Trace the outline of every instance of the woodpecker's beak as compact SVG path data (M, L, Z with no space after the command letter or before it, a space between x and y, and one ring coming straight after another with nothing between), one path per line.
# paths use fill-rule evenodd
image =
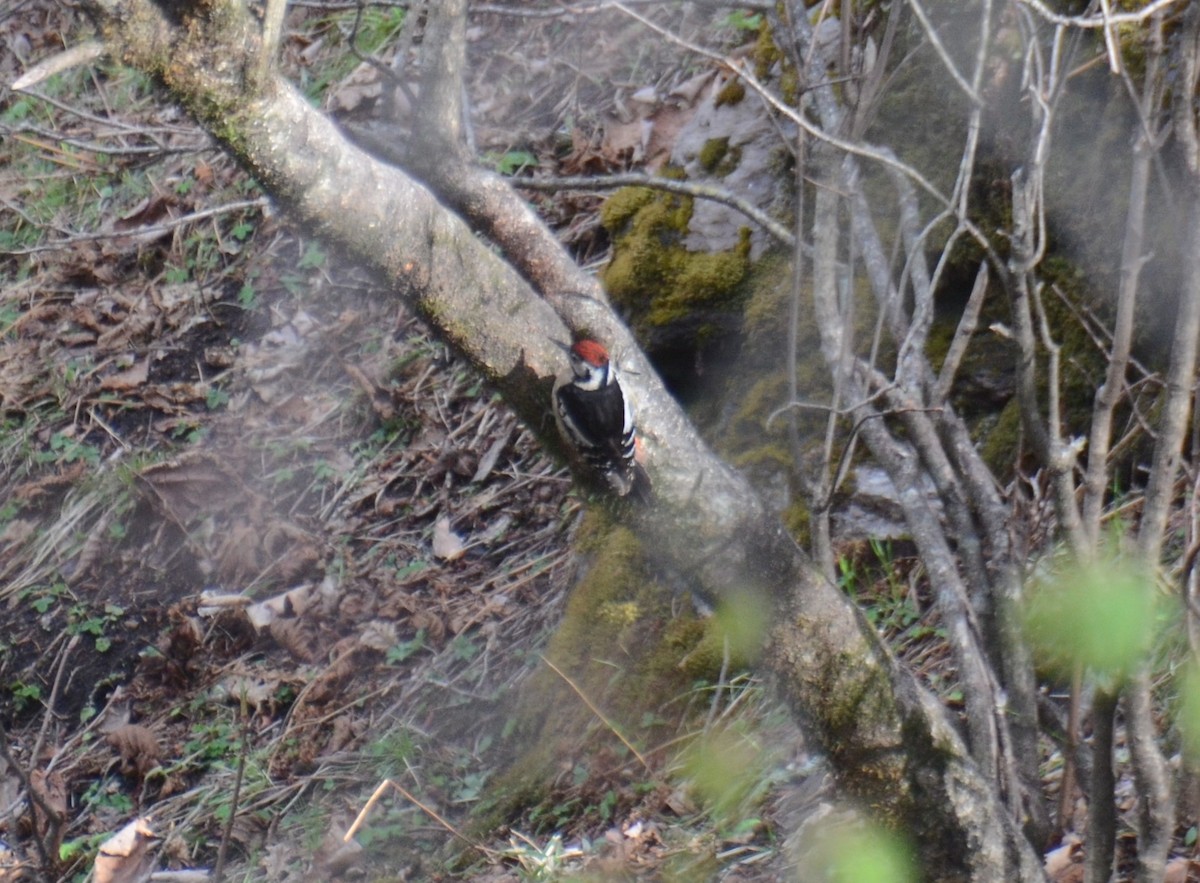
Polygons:
M562 342L551 338L550 341L565 352L570 353L571 349L571 345Z

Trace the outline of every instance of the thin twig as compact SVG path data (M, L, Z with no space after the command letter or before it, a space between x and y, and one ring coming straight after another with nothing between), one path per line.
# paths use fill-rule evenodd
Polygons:
M55 832L62 821L57 812L48 803L40 792L32 786L29 774L25 770L16 760L8 748L9 739L7 731L0 721L0 758L6 762L9 769L17 776L31 803L30 809L32 837L44 870L52 868L52 862L42 838L38 834L35 814L33 809L34 805L43 812L46 818L47 834Z
M966 95L973 105L978 106L983 104L975 88L965 79L947 50L935 28L926 13L919 0L909 0L909 7L914 13L924 30L928 39L936 54L955 82Z
M21 256L60 249L80 242L124 238L133 238L159 235L193 222L231 212L267 207L271 202L266 196L255 199L230 203L191 213L160 224L130 230L74 234L53 242L27 248L0 251L0 255Z
M790 248L794 246L795 238L791 231L749 202L722 188L696 182L653 177L635 173L627 173L601 177L575 176L531 179L521 178L510 179L513 186L525 189L555 191L572 189L598 191L630 186L649 188L709 200L732 208L756 223L766 232L782 244Z
M963 312L935 385L932 400L936 403L944 403L952 386L963 356L975 332L988 284L988 264L984 260L980 265L967 305Z
M1020 4L1025 6L1047 21L1056 25L1090 29L1101 28L1107 29L1114 25L1142 22L1157 13L1174 5L1184 2L1184 0L1156 0L1140 10L1132 12L1093 16L1073 16L1060 14L1052 11L1040 0L1017 0Z
M388 777L377 787L343 837L343 842L348 843L362 826L368 813L381 797L384 790L388 787L393 788L449 832L486 856L490 859L500 858L501 854L471 839L456 828L435 810L419 800L401 785Z
M71 637L60 656L57 672L47 701L45 705L45 714L39 735L31 754L31 758L39 757L46 738L53 715L53 709L58 697L67 662L71 654L80 641L80 635L76 634Z
M697 54L710 59L737 76L775 110L816 138L848 154L872 160L898 171L909 178L938 202L941 207L951 208L952 204L947 196L923 174L912 166L900 160L888 151L877 149L865 144L841 138L814 124L802 113L787 104L770 90L756 77L748 63L707 49L685 39L629 8L624 3L614 2L613 7L621 11L672 42ZM825 83L809 84L810 90L826 85Z
M206 140L190 146L168 147L159 144L123 146L111 146L94 141L88 141L64 136L50 129L30 124L24 124L16 127L1 126L0 132L14 138L26 134L54 140L58 145L63 145L92 153L108 156L135 156L142 157L151 156L160 157L198 152L212 149L211 142ZM123 130L109 133L97 133L96 137L127 138L132 134ZM26 142L45 149L48 145L26 140Z
M251 717L244 689L241 696L241 710L243 727L240 750L228 815L224 825L212 877L214 883L222 883L229 843L231 842L233 827L236 817L249 746Z
M590 699L574 681L544 655L539 654L540 658L571 687L592 712L600 719L635 756L647 771L651 770L649 764L635 746L623 735L619 729Z

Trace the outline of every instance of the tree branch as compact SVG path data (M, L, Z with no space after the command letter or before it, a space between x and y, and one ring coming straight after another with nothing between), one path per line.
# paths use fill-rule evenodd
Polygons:
M982 776L943 708L889 652L838 589L822 579L742 478L709 451L606 303L597 286L574 266L504 181L481 173L453 180L463 169L457 163L425 161L418 170L442 201L408 175L355 149L294 89L276 76L259 84L250 72L258 58L258 30L240 3L224 0L181 6L183 21L175 27L150 0L89 0L107 44L119 57L158 78L297 222L375 272L493 385L534 432L553 445L546 419L551 378L563 365L552 339L585 324L605 336L634 371L625 376L642 428L658 500L652 511L623 513L638 529L646 548L713 598L747 590L763 601L769 626L763 658L785 699L828 753L847 792L896 825L912 832L926 868L937 878L979 881L1039 881L1041 864L993 789L991 770ZM449 72L457 56L448 49L430 56L424 71L436 77ZM507 263L442 204L452 205L499 246Z

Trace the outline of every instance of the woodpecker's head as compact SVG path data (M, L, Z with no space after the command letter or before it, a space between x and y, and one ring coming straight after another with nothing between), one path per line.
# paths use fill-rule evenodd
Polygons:
M597 389L607 385L615 379L615 370L610 364L610 357L605 347L594 339L582 338L573 343L567 350L574 377L574 383L582 389Z

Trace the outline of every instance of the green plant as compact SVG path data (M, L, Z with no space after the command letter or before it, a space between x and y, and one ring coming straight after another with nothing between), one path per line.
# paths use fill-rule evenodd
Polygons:
M210 384L206 393L206 408L211 411L221 408L228 404L230 397L228 393L222 388L215 384Z
M100 459L100 452L97 448L78 439L69 430L57 431L50 437L48 450L39 452L33 457L36 463L55 463L70 464L81 461L93 467L98 466ZM74 373L69 371L68 382L74 381Z
M521 150L511 150L502 154L490 153L485 155L485 159L492 164L495 170L501 175L510 176L516 175L525 169L537 165L537 157L529 151Z
M566 871L570 862L585 855L583 848L564 846L561 833L555 833L543 847L530 838L514 830L509 838L510 846L501 852L504 856L517 862L523 879L534 881L551 880L556 878Z
M306 245L305 249L298 262L297 266L301 269L316 269L325 265L327 260L327 255L319 245L313 242L311 242Z
M839 572L837 584L850 598L855 598L858 585L858 576L854 560L842 554L837 560L837 565Z
M116 783L106 778L102 778L92 781L82 796L82 803L97 812L106 810L122 816L128 815L134 810L133 802L129 795Z
M763 21L763 17L762 13L750 13L741 9L733 11L726 16L725 21L725 25L735 30L744 31L755 31L759 29Z
M358 66L362 56L378 52L394 39L402 28L406 18L406 10L400 7L377 7L365 6L357 10L339 12L315 22L315 31L325 31L329 41L333 46L353 38L353 51L332 53L331 61L318 66L313 72L304 71L302 86L309 99L319 104L330 85L340 82Z
M93 636L96 651L102 653L112 648L112 641L107 632L125 613L125 608L107 602L100 613L91 611L82 603L77 603L68 610L68 633L73 634L85 634Z
M411 640L399 642L387 651L386 660L388 664L398 664L412 656L425 646L425 630L421 628Z
M10 687L15 710L19 713L36 704L40 703L42 698L41 688L35 684L27 684L19 681L13 683Z
M59 857L62 862L67 863L92 856L103 842L111 835L108 831L80 836L63 842L59 849Z
M461 661L468 662L474 658L480 650L467 634L460 632L450 643L450 649L454 656Z
M72 596L66 584L59 580L49 585L33 585L21 590L17 598L22 601L29 601L32 608L39 614L45 614L61 599Z
M190 737L184 744L184 751L186 755L203 762L212 762L235 758L241 748L241 739L234 725L227 721L206 721L193 724Z

